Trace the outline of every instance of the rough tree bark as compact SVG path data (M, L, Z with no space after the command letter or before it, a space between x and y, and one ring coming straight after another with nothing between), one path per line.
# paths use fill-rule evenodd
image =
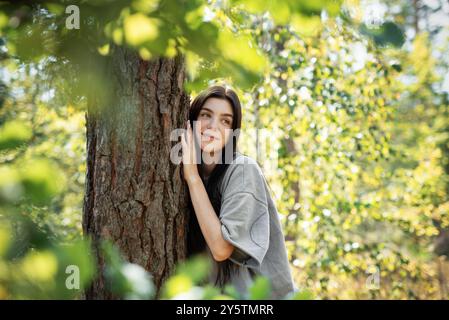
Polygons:
M108 292L103 274L104 262L98 248L102 239L109 239L120 249L123 257L130 262L139 264L151 273L157 289L157 299L160 295L160 287L172 272L176 263L186 257L186 231L188 215L188 191L182 179L180 165L173 164L170 160L170 151L173 144L170 140L170 132L176 128L183 128L188 112L189 98L183 90L185 75L183 58L179 57L172 59L161 58L150 61L141 60L137 54L122 48L115 48L107 68L112 89L110 103L107 105L94 99L95 94L89 98L87 115L87 164L86 185L83 215L83 230L86 235L91 237L100 273L91 286L85 293L86 299L110 299L115 297Z

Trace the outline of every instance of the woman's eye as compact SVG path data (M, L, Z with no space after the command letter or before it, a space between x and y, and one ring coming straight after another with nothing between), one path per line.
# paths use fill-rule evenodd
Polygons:
M206 113L204 113L199 116L203 117L210 117L210 115Z
M229 120L225 120L227 119L223 120L223 123L226 125L230 125L231 123L231 121Z

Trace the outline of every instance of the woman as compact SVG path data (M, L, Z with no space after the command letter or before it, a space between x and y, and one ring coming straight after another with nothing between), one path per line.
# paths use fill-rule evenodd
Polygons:
M186 134L182 136L182 151L183 173L188 185L192 205L195 213L191 218L188 236L189 254L200 253L206 251L214 260L211 280L222 288L227 284L232 284L243 297L257 274L270 278L273 299L280 299L296 290L288 262L284 238L276 208L268 190L268 186L259 166L255 160L236 151L239 130L241 126L241 106L237 94L231 89L220 86L213 86L200 93L191 104Z

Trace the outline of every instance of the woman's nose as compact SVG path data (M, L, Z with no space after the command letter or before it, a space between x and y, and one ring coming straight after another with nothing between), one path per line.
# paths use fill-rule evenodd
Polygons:
M215 117L211 117L209 122L208 123L207 128L210 129L217 129L218 125L218 119Z

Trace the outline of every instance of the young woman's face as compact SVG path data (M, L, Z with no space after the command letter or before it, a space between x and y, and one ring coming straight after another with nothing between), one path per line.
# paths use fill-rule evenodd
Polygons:
M232 134L233 111L231 105L228 100L212 97L206 100L198 116L197 121L200 126L201 138L201 150L208 153L215 152L223 149Z

